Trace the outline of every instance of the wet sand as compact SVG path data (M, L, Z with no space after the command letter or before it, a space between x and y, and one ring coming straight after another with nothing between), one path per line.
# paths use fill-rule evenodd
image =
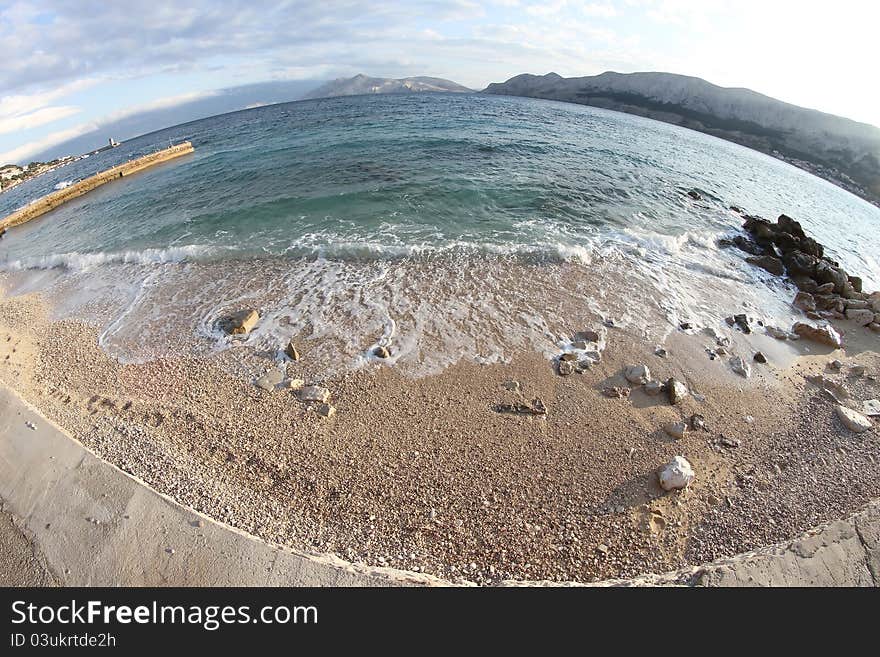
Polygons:
M355 563L394 567L487 584L507 579L591 581L672 570L790 538L819 523L848 515L880 494L880 446L875 429L858 436L841 427L830 398L804 377L818 372L845 385L855 399L878 398L880 365L873 333L850 339L849 355L802 343L783 345L764 335L731 333L733 350L752 364L752 377L747 380L732 372L726 359L707 359L708 335L675 333L667 341L668 358L654 356L654 344L628 329L609 329L603 361L588 372L560 378L545 356L529 351L514 355L509 364L456 364L430 377L412 378L391 367L376 367L323 380L304 349L302 362L287 364L288 374L331 389L336 415L326 419L297 401L289 390L261 391L242 373L241 362L267 369L274 363L267 353L239 348L205 358L166 358L139 364L120 364L97 348L98 328L74 320L52 321L46 303L34 295L0 300L0 379L96 453L185 505L268 540L309 552L332 553ZM695 392L679 407L635 389L627 399L611 399L600 394L607 385L625 386L623 366L646 363L658 380L674 376ZM665 493L657 484L656 470L676 454L692 462L697 480L682 492ZM661 427L696 413L704 415L707 428L675 441ZM548 408L546 417L497 413L497 405L537 400ZM831 358L867 366L867 376L857 377L825 368ZM750 362L756 348L766 353L769 364ZM509 380L519 381L520 393L504 388Z

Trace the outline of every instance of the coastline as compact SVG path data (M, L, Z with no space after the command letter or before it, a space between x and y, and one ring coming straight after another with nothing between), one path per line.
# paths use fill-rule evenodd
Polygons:
M96 328L72 320L50 322L46 306L34 297L0 299L0 378L96 454L182 504L250 534L298 551L334 553L344 560L374 567L426 572L447 581L492 584L511 580L598 581L675 570L787 540L814 526L846 516L880 495L875 463L880 454L875 431L856 436L842 428L827 397L803 378L821 372L830 358L863 363L876 374L877 353L852 343L853 358L811 346L812 354L798 355L767 337L734 335L734 350L762 348L771 360L746 381L704 354L705 335L672 334L666 360L653 356L653 346L623 329L610 329L605 360L588 373L560 378L546 359L535 353L518 354L509 364L455 364L439 374L412 380L386 367L342 375L323 382L333 393L337 414L326 419L293 401L289 390L263 391L223 368L223 355L207 359L168 358L141 364L121 365L98 350ZM620 369L635 362L646 362L659 378L677 376L706 401L691 396L681 407L670 406L635 389L627 399L608 399L600 393L608 385L624 385ZM692 461L698 479L682 493L664 493L656 483L656 469L676 453ZM549 410L545 418L495 413L494 405L516 402L520 396L541 398ZM693 413L704 415L709 432L692 432L677 442L661 428ZM876 389L876 382L864 377L846 384ZM509 379L521 382L521 395L502 387ZM734 449L720 444L720 434L739 442Z

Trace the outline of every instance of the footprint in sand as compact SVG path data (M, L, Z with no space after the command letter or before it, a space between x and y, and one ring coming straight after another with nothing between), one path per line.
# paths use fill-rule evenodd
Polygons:
M114 413L117 411L117 406L115 401L109 398L97 395L93 395L87 403L86 408L91 415Z
M65 391L58 388L50 388L48 391L49 397L61 403L66 405L70 403L72 399L71 395L66 393Z

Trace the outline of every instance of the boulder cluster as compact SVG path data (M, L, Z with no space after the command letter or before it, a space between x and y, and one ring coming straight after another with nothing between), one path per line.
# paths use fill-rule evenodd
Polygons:
M867 293L863 288L862 279L845 271L837 262L826 256L824 246L805 233L799 222L784 214L774 223L757 216L746 215L743 227L747 235L740 235L722 241L722 245L732 245L749 254L746 261L778 276L785 275L799 290L792 304L814 320L836 320L847 319L880 333L880 292ZM816 328L800 324L794 332L812 339L811 330ZM835 336L816 335L831 346L840 346Z

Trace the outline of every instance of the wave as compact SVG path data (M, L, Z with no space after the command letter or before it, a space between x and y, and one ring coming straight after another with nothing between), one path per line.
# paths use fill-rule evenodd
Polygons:
M132 250L121 252L78 253L74 252L27 258L0 263L0 268L10 271L37 269L66 269L74 271L83 271L106 264L155 264L174 263L204 258L215 250L210 247L199 245L188 245L161 249Z

